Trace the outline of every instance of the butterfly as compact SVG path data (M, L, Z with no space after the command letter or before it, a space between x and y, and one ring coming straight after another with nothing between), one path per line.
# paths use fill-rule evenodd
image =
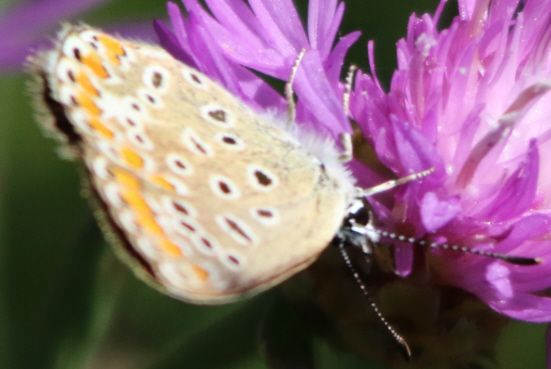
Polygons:
M59 141L62 154L67 158L84 162L87 191L97 210L97 217L107 237L115 246L117 252L139 277L163 292L188 302L211 304L226 303L267 289L309 266L329 244L338 232L356 193L353 179L339 159L340 154L332 144L287 127L287 122L279 122L253 110L207 76L175 59L159 46L132 42L112 36L88 26L66 26L59 35L54 48L31 57L30 68L35 80L35 98L40 124ZM322 151L316 145L325 145Z

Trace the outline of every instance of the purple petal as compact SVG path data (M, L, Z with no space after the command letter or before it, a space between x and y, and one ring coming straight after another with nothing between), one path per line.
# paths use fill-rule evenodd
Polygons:
M510 278L510 271L508 267L499 262L494 262L489 265L486 271L485 279L497 290L499 295L503 296L503 298L509 299L513 297L514 293L512 285Z
M394 131L394 135L396 142L396 149L404 166L402 174L409 174L432 168L434 168L434 173L427 177L427 181L433 183L442 179L444 175L444 168L442 160L432 143L427 140L425 136L421 134L412 127L392 117Z
M444 226L456 216L461 210L460 200L458 196L451 197L442 201L439 200L437 194L433 192L429 192L423 197L420 210L423 223L428 232L432 232Z
M319 124L335 137L340 133L350 132L351 128L345 115L341 100L333 93L328 93L328 91L334 91L331 82L325 76L322 59L317 50L311 50L306 53L303 58L296 76L296 82L295 86L296 92L299 97L299 104L305 104L312 107L317 107L310 112L317 118Z
M268 34L270 34L272 41L278 48L283 55L287 54L298 53L303 48L309 46L304 29L292 0L250 0L250 5L259 21L265 28Z
M539 166L540 167L538 150L536 141L532 140L530 144L530 148L526 156L526 162L520 164L518 169L509 178L501 188L494 201L487 206L478 216L482 218L486 218L492 221L500 222L515 218L531 208L537 191Z
M281 79L289 78L289 67L295 60L287 60L287 56L299 54L294 48L287 44L280 46L283 42L280 38L276 38L270 33L272 29L263 25L251 10L243 1L208 1L211 10L220 23L209 17L205 16L213 36L223 48L229 57L236 62Z
M312 0L309 2L308 21L308 30L309 40L312 47L319 50L324 59L330 52L344 13L344 3L340 3L337 9L337 0Z
M536 296L528 293L516 292L514 298L509 300L501 298L504 296L499 296L494 300L489 301L489 305L496 310L508 316L513 318L530 322L547 322L551 320L551 298Z
M155 21L154 26L161 45L165 49L175 58L181 61L185 64L196 69L200 68L195 63L193 56L187 53L184 48L180 47L180 43L176 35L169 30L161 21Z
M326 71L327 79L330 81L339 81L340 75L346 54L351 46L357 41L361 34L360 32L353 32L349 34L344 36L338 41L330 55L327 58L324 64Z

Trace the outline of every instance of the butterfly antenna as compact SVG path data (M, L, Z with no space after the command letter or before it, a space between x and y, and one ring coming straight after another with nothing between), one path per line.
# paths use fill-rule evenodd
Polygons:
M505 261L513 264L526 266L539 264L543 262L543 258L537 258L523 257L491 252L490 251L478 250L463 246L444 244L422 240L418 240L412 237L406 237L406 236L381 230L371 226L370 230L385 238L393 239L409 243L413 245L425 246L434 249L438 249L447 250L470 254L478 255L488 257Z
M373 310L376 314L379 319L391 334L395 340L400 346L406 359L409 361L412 355L411 349L406 341L391 325L383 315L380 310L378 306L372 297L367 290L366 286L361 279L356 269L353 265L351 261L348 253L345 248L344 241L339 243L339 248L342 256L346 264L360 288L363 294L367 300Z
M516 256L475 249L463 246L444 244L417 239L381 230L374 227L370 222L366 227L366 232L373 234L373 231L380 236L405 242L415 245L430 247L432 249L438 249L449 250L464 253L483 256L501 260L518 265L534 265L542 263L543 259L538 257L534 258ZM358 189L359 196L371 196L375 194L389 190L402 184L410 182L426 176L434 172L434 167L427 170L412 174L395 180L391 180L367 189ZM370 220L375 219L371 213L369 217Z

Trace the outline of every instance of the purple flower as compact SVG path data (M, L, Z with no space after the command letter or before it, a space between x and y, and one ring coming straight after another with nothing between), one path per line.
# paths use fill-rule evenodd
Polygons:
M110 0L28 0L13 6L0 14L0 70L9 70L18 71L31 51L44 47L50 47L51 43L47 36L52 36L59 27L59 22L81 15L85 12ZM124 26L118 25L115 30L125 36L144 39L153 39L150 23L146 26L142 24L128 24Z
M0 15L0 67L8 69L17 68L21 66L29 52L29 49L36 47L45 41L44 36L44 31L51 31L53 25L57 27L59 20L81 13L90 8L106 0L85 0L81 1L65 0L40 0L36 1L27 1L12 7Z
M273 1L259 0L249 0L250 7L242 1L222 0L206 0L213 17L194 0L182 0L189 14L185 20L176 4L168 2L168 10L174 30L174 34L161 23L157 22L157 29L162 45L176 57L191 66L207 74L252 107L262 111L268 111L277 116L284 117L287 109L287 104L281 96L248 68L285 81L289 79L292 67L302 49L307 50L301 63L294 84L295 91L298 97L297 114L298 122L335 137L342 132L351 131L342 106L342 89L339 79L344 57L348 49L359 36L357 31L341 38L333 48L334 40L344 12L344 3L337 4L337 0L310 0L308 18L308 33L305 32L292 1L288 0Z
M399 177L433 167L435 172L421 181L370 200L384 228L418 238L510 255L542 258L544 262L535 266L521 266L486 257L450 251L434 250L426 256L432 284L459 287L474 294L495 310L513 318L534 322L551 321L551 297L541 292L551 287L551 175L551 162L546 165L551 149L551 92L551 0L517 0L491 1L459 0L459 14L447 29L438 32L436 25L446 1L442 0L435 16L410 17L407 38L399 41L397 49L398 69L393 76L389 93L383 91L376 77L358 75L350 110L375 150L378 159ZM396 264L404 276L412 270L413 254L411 245L396 245ZM355 164L355 173L363 186L373 185L373 174ZM369 44L372 61L373 44Z

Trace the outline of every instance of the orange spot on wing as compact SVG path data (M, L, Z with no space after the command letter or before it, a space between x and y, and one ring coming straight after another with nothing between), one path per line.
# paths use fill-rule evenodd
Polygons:
M108 56L109 61L116 65L120 65L120 61L119 56L125 55L125 52L121 44L115 39L106 35L99 35L98 37L100 42L102 43L107 53L107 58Z
M79 106L80 106L90 114L90 115L95 116L100 115L101 111L93 101L91 97L87 93L83 92L81 92L77 97L77 102Z
M94 73L96 75L101 78L108 78L109 74L103 65L101 60L99 56L96 52L90 52L81 56L81 62L85 65L89 67Z
M206 270L202 268L197 265L192 265L191 268L193 271L197 276L201 282L204 282L208 280L209 278L209 274Z
M138 179L126 171L118 169L113 169L114 175L118 183L122 185L125 189L121 192L121 196L126 204L133 210L136 215L136 223L148 233L159 235L164 233L162 229L155 219L154 213L143 197L140 191L140 183ZM171 246L163 243L161 245L167 252L174 251L172 248L178 248L174 245Z
M159 241L159 243L161 248L171 256L174 257L181 257L184 255L183 254L179 247L169 240L169 239L164 238Z
M93 85L87 75L84 71L80 71L76 79L77 84L87 93L91 95L99 96L99 92L98 91Z
M166 180L163 176L159 175L152 175L151 178L151 180L155 183L159 185L165 189L172 191L174 190L174 186Z
M143 213L138 215L137 219L137 223L150 234L163 234L163 230L162 229L156 221L153 216L151 212L147 213L145 212Z
M103 136L108 139L112 139L114 137L114 133L101 123L100 120L94 117L90 119L88 123L91 128L99 133Z
M147 215L151 213L151 209L139 192L134 190L126 190L121 194L124 200L135 212Z
M137 152L132 149L128 147L122 147L121 149L121 153L124 160L130 165L136 168L142 168L144 164L144 160Z
M112 170L112 171L118 183L122 185L124 187L128 189L132 189L137 190L140 186L140 182L138 178L123 170L116 168Z

